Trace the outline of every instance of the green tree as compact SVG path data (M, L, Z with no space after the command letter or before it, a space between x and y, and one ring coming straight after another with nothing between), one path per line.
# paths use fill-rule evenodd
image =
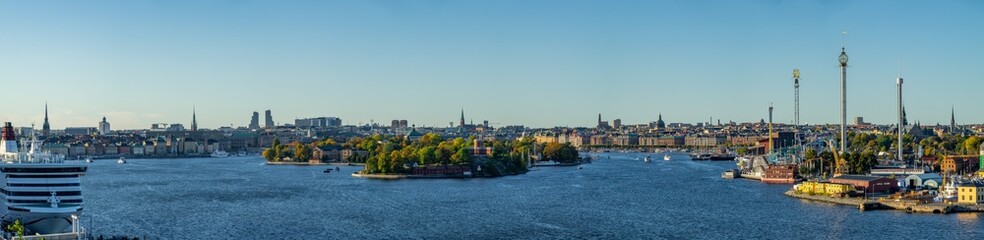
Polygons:
M980 145L982 140L979 137L975 136L971 136L967 138L966 138L963 143L964 147L964 154L970 155L974 155L978 154L978 149Z
M11 224L6 227L7 232L13 233L15 234L17 239L22 240L26 239L24 237L25 228L20 222L18 218L14 223Z
M465 148L458 148L457 152L452 156L451 162L454 164L470 164L471 153Z
M433 164L439 162L439 161L437 157L437 148L433 146L429 146L419 149L418 151L417 156L418 161L417 162L421 165L429 164Z
M308 146L304 144L297 144L295 147L293 157L294 161L303 162L310 160L312 156L312 149Z
M279 160L277 158L276 148L266 148L262 153L263 156L267 161L271 162Z

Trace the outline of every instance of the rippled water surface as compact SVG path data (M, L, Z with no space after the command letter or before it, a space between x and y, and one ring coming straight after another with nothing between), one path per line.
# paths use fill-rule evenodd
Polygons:
M978 214L929 215L887 211L858 212L855 208L793 199L781 195L789 185L768 185L746 180L727 180L719 178L722 171L733 166L733 162L693 162L678 154L673 161L662 161L661 155L653 155L654 162L647 164L637 159L646 155L613 153L582 167L542 167L523 175L489 179L452 179L385 181L354 178L347 174L362 168L342 167L341 173L323 174L324 167L264 166L261 158L192 159L133 159L123 166L108 160L94 162L83 180L86 205L83 220L95 234L138 236L165 239L244 239L251 238L284 239L314 238L428 239L497 238L710 239L984 239L984 222Z

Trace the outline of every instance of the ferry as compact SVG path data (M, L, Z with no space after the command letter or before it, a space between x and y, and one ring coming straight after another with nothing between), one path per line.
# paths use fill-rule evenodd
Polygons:
M224 158L229 157L229 154L227 152L219 150L212 152L210 156L213 158Z
M27 230L27 235L65 233L70 232L83 210L83 198L80 178L87 170L87 165L65 162L64 156L41 151L42 143L34 135L30 140L24 142L30 145L27 152L19 152L17 141L11 123L5 122L2 131L2 139L0 139L0 172L3 176L0 180L0 217L4 226L18 220Z

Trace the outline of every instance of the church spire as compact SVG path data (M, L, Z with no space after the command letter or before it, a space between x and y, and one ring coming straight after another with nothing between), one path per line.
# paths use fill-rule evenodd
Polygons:
M464 128L465 124L465 120L463 108L461 109L460 122L459 120L460 127Z
M197 124L196 113L196 109L193 105L193 118L191 126L192 131L197 131L198 129Z
M956 131L956 126L954 112L954 108L951 104L951 118L950 127L951 133Z
M44 122L42 128L42 133L44 137L48 137L50 132L50 127L48 115L48 107L46 101L45 103L45 113Z

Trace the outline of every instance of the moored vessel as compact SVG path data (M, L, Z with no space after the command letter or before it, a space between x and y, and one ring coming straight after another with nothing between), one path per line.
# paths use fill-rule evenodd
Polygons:
M20 153L11 123L4 124L0 141L0 158L2 162L0 166L0 172L3 176L0 181L0 215L5 226L10 223L17 221L24 225L29 234L47 234L68 232L81 214L83 207L83 199L81 188L80 176L86 172L87 166L83 164L69 163L64 162L64 156L41 151L42 143L33 136L30 140L25 142L29 145L29 150Z

